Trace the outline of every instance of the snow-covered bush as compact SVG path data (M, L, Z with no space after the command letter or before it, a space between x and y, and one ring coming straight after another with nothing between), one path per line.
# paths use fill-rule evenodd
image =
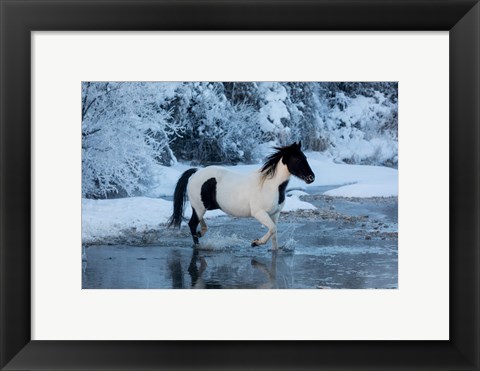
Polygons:
M169 162L176 161L168 146L169 137L175 134L180 129L169 118L169 112L161 108L161 104L169 93L154 83L88 83L82 83L82 194L86 197L100 198L130 195L143 192L149 175L150 166L161 160Z
M262 133L257 123L258 114L251 105L244 103L234 103L226 98L223 83L187 83L180 87L177 93L178 98L175 103L178 107L174 111L182 129L180 135L173 139L172 147L179 158L191 161L196 164L250 162L258 157L257 146L262 140Z
M359 94L348 96L343 92L337 92L329 97L323 97L319 113L321 117L319 132L324 132L324 136L329 144L327 150L336 160L348 163L357 163L380 164L392 166L396 165L398 161L398 139L397 104L396 100L392 101L390 97L376 90L370 97Z
M275 140L279 142L279 144L285 144L290 138L290 133L291 131L288 123L291 119L290 113L287 107L288 94L284 86L278 82L262 82L258 84L258 92L261 102L261 106L259 112L259 124L261 131L264 133L266 141Z

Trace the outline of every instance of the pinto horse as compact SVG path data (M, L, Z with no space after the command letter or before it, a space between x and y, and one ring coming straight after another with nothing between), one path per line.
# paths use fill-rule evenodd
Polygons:
M285 203L285 193L291 174L303 180L308 184L314 182L315 176L308 163L305 155L301 150L301 142L284 147L273 147L276 151L268 157L262 168L247 175L237 173L219 166L209 166L202 169L192 168L184 172L179 179L175 188L174 197L173 213L169 220L169 226L180 227L183 216L184 205L188 195L192 208L192 216L188 223L195 245L199 245L199 237L203 237L208 229L204 219L205 211L219 209L230 215L238 217L254 217L268 228L268 232L262 237L253 241L251 245L255 246L264 245L272 236L272 250L278 250L276 225L281 211ZM197 232L198 223L201 227L201 231Z

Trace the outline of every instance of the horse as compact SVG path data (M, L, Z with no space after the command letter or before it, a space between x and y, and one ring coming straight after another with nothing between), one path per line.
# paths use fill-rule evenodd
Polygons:
M275 152L269 155L261 168L247 175L240 174L220 166L209 166L201 169L193 168L186 170L180 177L175 187L173 205L173 212L168 222L169 227L180 227L183 216L184 206L188 196L192 209L192 215L188 223L195 247L199 245L199 237L203 237L208 229L204 219L205 211L219 209L230 215L238 217L253 217L269 229L263 237L255 240L251 243L251 247L265 245L272 236L272 250L278 250L277 237L277 224L280 213L285 203L285 193L291 174L310 184L315 180L315 176L308 163L305 155L301 149L301 142L287 146L274 147ZM198 223L202 228L197 232Z

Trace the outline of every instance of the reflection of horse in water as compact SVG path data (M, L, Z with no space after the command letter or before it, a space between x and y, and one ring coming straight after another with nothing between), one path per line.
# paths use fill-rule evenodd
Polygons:
M201 256L198 249L193 249L191 258L187 270L191 280L191 288L198 289L219 289L223 288L222 283L215 279L205 279L203 276L208 266L205 257ZM251 259L251 265L265 276L267 280L263 283L259 282L249 287L262 289L277 288L276 279L277 250L272 251L270 266L255 259ZM179 289L188 288L183 278L184 273L181 262L181 255L178 253L174 253L168 264L172 281L172 288Z
M262 237L253 241L252 246L264 245L272 236L272 249L277 250L277 224L279 216L285 202L285 192L291 175L299 177L307 183L312 183L315 177L301 148L301 143L295 143L285 147L275 147L276 151L268 157L262 168L248 175L240 174L219 166L210 166L199 170L195 168L190 169L184 172L179 179L175 188L173 213L169 222L169 226L180 227L183 216L184 205L188 195L192 208L192 215L188 224L193 238L194 244L198 245L200 237L204 236L208 228L203 217L207 210L220 209L230 215L238 217L248 217L252 216L268 228L267 233ZM201 225L201 231L197 232L198 223Z
M268 281L259 287L257 288L264 289L278 288L276 281L276 277L277 255L277 250L272 250L271 262L270 267L263 263L262 263L255 259L251 259L251 265L260 271L260 272L264 273L268 280Z
M196 249L194 249L190 263L188 268L188 272L191 278L191 284L192 288L201 289L218 289L222 288L221 284L216 281L205 281L202 276L207 267L207 263L204 257L199 255L199 251Z

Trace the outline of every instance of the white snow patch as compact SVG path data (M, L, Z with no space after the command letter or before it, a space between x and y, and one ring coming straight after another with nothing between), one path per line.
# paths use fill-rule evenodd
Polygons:
M334 189L328 191L323 194L330 196L345 197L389 197L398 195L398 184L393 182L386 184L358 183L344 186Z
M150 187L145 195L149 197L155 197L155 198L173 195L176 184L183 171L180 170L181 166L170 167L158 165L155 170L153 175L150 181Z
M299 199L299 196L296 195L286 196L284 208L283 207L282 212L286 212L299 210L316 209L316 207L311 204L307 202L305 202Z
M316 186L334 186L338 185L340 187L327 191L324 195L344 197L383 197L398 196L398 170L391 168L378 166L360 165L337 164L326 157L312 153L306 153L310 165L315 175L315 181L308 185L298 178L292 177L288 188L301 188L305 189Z
M159 229L161 224L165 224L172 213L173 207L173 202L157 198L139 197L126 198L103 200L82 199L82 242L89 243L111 236L117 236L126 230L136 229L137 232ZM226 215L220 210L209 211L205 216L207 219L223 215ZM184 216L188 219L191 215L191 208L187 202L185 208L185 212Z
M144 197L133 197L118 199L102 200L82 199L82 241L87 243L110 236L118 235L122 230L135 228L139 231L143 231L158 227L160 223L166 222L172 211L172 203L161 199L156 199Z

